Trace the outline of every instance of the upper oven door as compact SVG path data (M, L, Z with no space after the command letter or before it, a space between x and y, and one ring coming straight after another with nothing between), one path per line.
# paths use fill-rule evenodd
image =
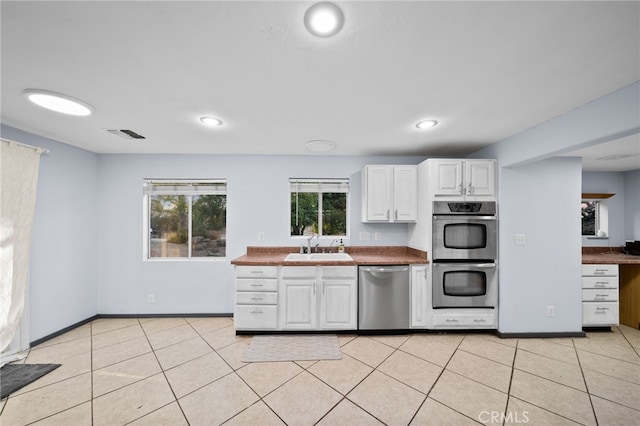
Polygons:
M436 215L433 219L433 260L492 260L497 258L496 216L458 216Z

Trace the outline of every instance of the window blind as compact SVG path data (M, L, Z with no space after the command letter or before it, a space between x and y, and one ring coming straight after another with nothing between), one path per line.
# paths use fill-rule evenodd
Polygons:
M303 192L326 193L349 193L349 179L302 179L290 178L290 192Z
M144 194L149 195L191 195L218 194L222 195L226 194L226 179L202 180L171 180L145 179L143 185Z

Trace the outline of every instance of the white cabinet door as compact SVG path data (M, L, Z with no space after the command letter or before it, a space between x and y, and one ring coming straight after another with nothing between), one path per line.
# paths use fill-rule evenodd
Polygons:
M356 296L356 280L321 280L320 317L320 329L356 329L356 309L357 305Z
M463 195L463 175L462 162L459 160L433 160L433 168L434 166L432 189L433 194L437 196L447 195L452 196L459 196Z
M417 166L410 166L394 166L393 173L393 184L394 182L393 193L394 205L393 220L400 222L415 222L417 218Z
M445 159L438 159L436 160L431 160L431 167L433 167L431 189L434 196L446 196L453 200L460 199L465 199L466 197L484 199L488 197L495 197L495 160L467 160Z
M466 194L470 196L495 196L495 177L494 162L490 160L467 160L465 163L465 176Z
M280 297L279 301L281 316L281 328L287 330L293 330L297 329L304 330L309 330L316 329L317 325L316 296L316 280L281 280Z
M427 312L428 308L431 308L431 299L430 295L431 287L428 281L428 265L416 265L411 267L411 327L415 327L420 328L428 325L427 316Z
M386 222L391 219L391 212L393 196L392 192L393 190L393 166L383 165L381 166L366 166L365 169L366 176L362 190L366 198L363 204L367 207L363 214L363 221L379 221Z

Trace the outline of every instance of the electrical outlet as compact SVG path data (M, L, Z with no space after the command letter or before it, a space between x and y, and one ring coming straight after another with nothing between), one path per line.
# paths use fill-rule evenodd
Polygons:
M265 239L265 233L263 232L259 232L258 235L258 241L264 241Z
M553 306L549 305L548 307L547 305L547 317L555 317L555 306Z
M368 240L370 240L371 237L370 232L361 231L359 235L359 239L363 241Z
M382 240L382 233L380 232L375 232L374 234L374 238L377 242L378 241Z
M516 234L515 237L515 245L517 245L521 246L526 245L526 234Z
M153 294L148 294L147 297L147 303L150 304L154 304L155 302L155 295Z

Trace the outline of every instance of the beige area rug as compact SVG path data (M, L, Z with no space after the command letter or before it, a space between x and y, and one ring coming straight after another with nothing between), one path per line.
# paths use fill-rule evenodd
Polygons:
M342 354L340 348L336 335L258 335L253 337L249 346L245 352L241 360L247 362L301 361L322 360L337 360L342 358Z

